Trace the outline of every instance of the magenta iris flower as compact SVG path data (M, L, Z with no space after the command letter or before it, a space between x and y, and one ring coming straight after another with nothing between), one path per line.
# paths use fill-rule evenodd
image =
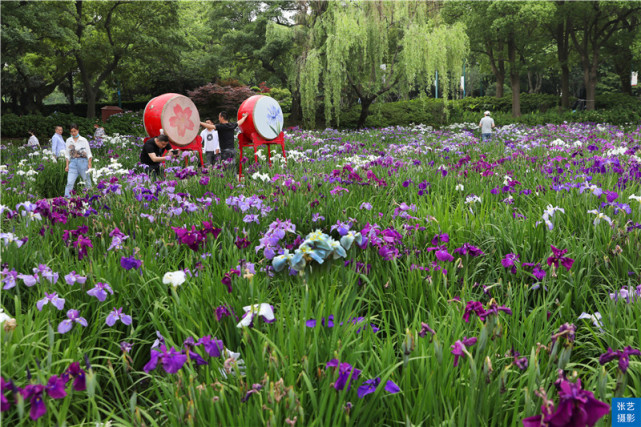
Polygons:
M217 307L216 307L214 311L215 311L215 315L218 322L219 321L224 317L231 316L232 314L231 309L226 305L221 305Z
M83 284L86 282L87 278L78 274L74 271L73 271L68 274L64 276L65 280L66 281L68 285L72 286L76 283Z
M108 292L113 295L114 293L112 289L109 284L105 283L98 282L95 287L88 291L87 292L88 295L96 297L101 302L105 301Z
M475 345L477 341L477 337L472 337L470 338L464 337L462 341L458 340L450 347L452 348L451 352L454 356L454 367L458 366L459 361L459 357L463 356L464 350L468 347Z
M78 259L81 260L86 256L88 252L88 248L93 248L91 240L82 235L79 235L77 240L73 242L73 247L76 248L78 255Z
M60 334L64 334L70 331L73 327L73 323L77 323L84 327L89 326L85 318L81 317L79 311L74 309L67 310L67 315L68 319L62 321L58 326L58 331Z
M465 311L463 316L464 322L469 323L470 316L475 313L481 320L485 320L485 311L481 302L477 301L469 301L466 305Z
M58 310L62 310L64 307L65 299L58 297L57 293L50 294L45 291L45 297L37 302L36 306L39 311L42 311L43 306L50 303L58 309Z
M641 356L641 351L628 346L621 350L614 351L610 348L608 348L607 352L601 355L599 359L599 362L602 366L612 360L617 359L619 360L619 369L625 374L629 366L629 356L634 355Z
M86 374L84 370L80 366L79 362L73 362L63 374L62 377L66 385L73 378L73 389L76 391L82 391L86 390Z
M106 319L106 324L111 327L115 325L116 321L119 320L126 325L131 325L132 321L131 316L127 315L122 312L123 308L121 307L118 309L114 308L109 314Z
M552 343L555 343L557 339L561 337L565 337L567 343L573 343L575 339L576 326L574 324L566 323L559 328L558 333L552 335L551 339Z
M522 421L524 427L539 427L543 425L556 426L578 427L593 426L596 422L611 411L609 405L594 398L594 393L583 389L579 378L576 383L572 383L566 380L561 380L558 392L559 398L559 404L555 411L554 403L546 400L541 408L542 414L527 418Z
M550 267L553 263L558 270L559 266L559 263L569 271L575 261L571 258L562 256L568 252L567 248L563 250L558 249L551 245L552 250L554 255L547 259L547 263Z
M482 250L479 249L479 248L468 243L464 243L461 247L454 249L454 253L457 253L461 255L465 255L469 254L474 257L482 256L484 254Z

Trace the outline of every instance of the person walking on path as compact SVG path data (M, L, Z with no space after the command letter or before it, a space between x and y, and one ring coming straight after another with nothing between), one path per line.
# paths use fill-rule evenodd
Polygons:
M65 140L63 139L62 134L63 130L62 126L55 126L55 132L51 139L52 145L52 151L54 156L59 157L63 155L66 148Z
M228 121L228 114L224 111L219 113L218 119L220 123L215 125L203 122L199 124L206 129L213 130L211 129L218 131L222 160L230 159L233 161L235 157L235 146L234 142L235 130L238 126L243 124L247 117L247 113L244 113L242 118L236 123L232 123Z
M28 139L27 146L31 148L39 148L40 146L39 142L33 130L29 130L28 133L30 134L30 138Z
M481 120L479 124L479 128L481 128L482 142L490 141L492 137L492 130L495 126L494 120L490 116L490 112L485 110L484 116Z
M70 197L70 193L79 175L84 179L87 189L91 188L91 179L87 172L92 167L92 153L88 142L85 137L80 136L78 126L72 123L70 130L71 137L66 140L66 150L64 153L66 160L66 165L65 170L68 174L67 184L65 188L65 197Z
M219 141L218 132L214 129L209 129L205 128L201 133L201 137L204 143L205 153L206 157L205 159L206 163L212 166L217 163L220 156L220 145ZM208 119L204 122L210 125L213 125L213 122Z

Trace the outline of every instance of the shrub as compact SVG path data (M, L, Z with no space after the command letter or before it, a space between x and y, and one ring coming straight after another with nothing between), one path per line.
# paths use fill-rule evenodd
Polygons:
M221 84L215 83L210 83L187 93L196 105L202 117L212 116L216 117L221 110L227 111L232 118L235 115L240 104L246 99L255 94L248 86L242 86L232 85L223 85L221 81Z
M272 97L277 100L283 112L287 113L291 112L292 100L291 92L286 88L271 88L269 92L264 94Z

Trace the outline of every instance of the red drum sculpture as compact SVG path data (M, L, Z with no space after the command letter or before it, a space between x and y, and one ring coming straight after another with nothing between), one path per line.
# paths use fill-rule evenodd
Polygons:
M281 108L277 101L270 97L262 95L254 95L243 102L238 111L238 121L242 118L243 114L247 113L247 118L240 128L242 132L239 136L240 161L239 164L239 181L242 177L242 169L243 147L253 147L255 154L255 162L257 162L256 150L261 145L267 145L269 164L271 167L271 154L270 145L275 144L280 145L283 153L283 157L286 157L284 145L284 135L282 131L284 120Z
M200 118L198 110L190 98L176 93L168 93L156 97L149 101L144 111L143 122L147 134L151 137L155 137L160 135L162 130L165 135L169 138L172 148L182 150L191 150L198 151L200 155L201 164L203 164L201 139L199 135Z

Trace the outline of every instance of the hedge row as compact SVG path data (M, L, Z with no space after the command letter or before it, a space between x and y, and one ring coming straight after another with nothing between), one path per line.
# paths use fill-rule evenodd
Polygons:
M522 94L521 99L523 116L517 119L511 118L511 98L507 97L502 98L480 97L449 101L447 111L441 99L431 99L403 101L373 105L366 123L366 127L380 127L421 123L438 127L454 123L479 121L483 111L490 110L497 124L522 123L530 125L569 122L604 122L616 124L638 123L641 119L641 100L637 97L622 95L605 95L597 98L597 110L576 112L567 111L562 112L557 108L558 97L552 95L530 94ZM40 141L47 141L53 134L55 125L63 125L66 134L71 123L78 124L82 135L93 134L93 125L96 120L70 114L55 113L48 116L34 115L18 116L14 114L3 114L1 118L1 136L11 138L28 138L28 129L33 129ZM135 113L124 113L111 116L104 126L107 134L118 134L143 135L142 110ZM340 126L344 128L355 128L360 114L360 107L356 106L342 113Z
M55 113L64 114L71 114L82 117L86 116L87 112L87 103L79 103L74 105L64 104L55 104L45 105L41 107L41 114L47 116ZM123 110L135 111L144 110L147 103L147 101L142 102L136 101L123 101L122 106ZM110 103L96 103L95 116L99 118L101 117L101 108L105 106L117 106L117 103L112 102ZM14 113L8 104L2 103L2 115L7 114Z
M564 121L587 122L607 122L613 124L635 123L641 120L641 98L624 95L608 95L597 97L596 103L597 111L560 111L558 105L559 99L556 95L532 94L521 94L522 117L514 119L511 115L511 97L496 98L490 97L480 97L449 101L446 109L443 100L430 98L377 104L372 104L365 127L381 127L414 123L421 123L439 127L453 123L480 121L483 111L490 110L497 124L520 123L532 125L548 123L560 123ZM360 106L355 106L341 114L340 127L355 128L360 114Z
M47 144L54 132L56 126L63 126L63 135L69 134L69 126L74 123L78 125L81 135L93 135L94 131L94 124L97 120L69 114L56 113L48 116L34 115L18 116L14 114L3 114L1 118L1 136L7 138L28 138L28 131L32 129L42 144ZM104 125L107 134L140 135L144 134L144 130L142 122L142 112L113 114Z

